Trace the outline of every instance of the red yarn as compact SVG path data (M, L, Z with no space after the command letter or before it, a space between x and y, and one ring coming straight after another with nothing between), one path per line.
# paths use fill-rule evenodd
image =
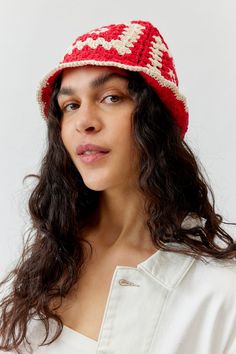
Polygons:
M178 86L178 79L173 59L169 51L169 49L158 29L149 22L140 20L134 20L127 23L119 24L113 24L94 29L85 34L79 36L71 45L57 67L49 72L43 79L40 84L38 90L37 95L43 117L47 120L49 102L52 92L52 86L57 76L64 68L90 65L111 66L139 72L150 86L152 86L168 109L180 128L183 139L188 127L188 111L185 97L180 92Z

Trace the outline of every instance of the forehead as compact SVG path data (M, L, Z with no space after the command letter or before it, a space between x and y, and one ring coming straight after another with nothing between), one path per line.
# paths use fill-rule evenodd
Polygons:
M105 66L98 66L89 65L85 66L72 68L67 68L63 70L62 74L62 78L61 85L64 83L72 82L76 82L78 80L81 82L85 83L97 77L103 77L112 76L110 77L114 79L117 78L127 78L127 80L130 73L126 70L121 68Z
M86 89L93 90L97 89L103 86L108 82L115 79L122 83L127 83L130 72L123 69L111 67L104 67L88 66L83 67L64 69L62 76L61 86L56 98L59 98L63 96L67 96L75 94L76 91L81 89L82 90Z

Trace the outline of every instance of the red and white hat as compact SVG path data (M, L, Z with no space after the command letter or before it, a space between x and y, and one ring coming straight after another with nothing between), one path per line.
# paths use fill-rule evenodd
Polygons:
M57 66L44 76L39 85L37 92L37 98L43 118L47 120L49 102L51 97L53 84L57 76L63 69L88 65L109 66L126 69L127 70L139 72L146 81L156 92L162 101L169 110L180 128L183 139L188 127L188 110L185 97L180 92L178 86L178 79L175 68L174 62L167 45L158 29L149 22L140 20L134 20L126 23L112 24L94 29L78 37L67 50L63 58Z

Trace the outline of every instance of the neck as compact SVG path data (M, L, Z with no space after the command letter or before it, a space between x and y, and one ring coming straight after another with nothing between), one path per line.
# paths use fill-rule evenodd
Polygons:
M150 234L145 222L144 203L144 197L136 190L126 189L117 193L113 190L106 191L101 193L98 208L92 217L92 222L89 223L94 231L94 237L96 237L96 242L101 245L108 248L115 248L127 245L137 247L141 249L143 247L147 247L151 242Z

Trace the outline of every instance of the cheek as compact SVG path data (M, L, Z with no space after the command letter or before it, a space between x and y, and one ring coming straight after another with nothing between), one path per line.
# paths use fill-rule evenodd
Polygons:
M133 161L136 157L137 153L135 149L131 123L129 117L125 117L128 118L121 123L123 124L116 125L114 128L113 132L114 140L113 139L114 144L113 146L124 163L126 160L128 164L131 165Z
M72 139L71 140L71 135L69 129L67 128L66 130L66 127L62 126L61 129L61 136L62 142L65 147L65 148L70 154L71 150L71 143L70 143Z
M61 138L64 145L66 147L67 145L66 140L67 142L66 135L66 134L64 130L61 130Z
M114 125L114 120L111 127L114 136L117 142L125 144L130 144L131 142L132 137L131 136L131 120L130 116L120 114L120 116L115 120L115 124ZM122 119L119 118L123 117L122 118Z

